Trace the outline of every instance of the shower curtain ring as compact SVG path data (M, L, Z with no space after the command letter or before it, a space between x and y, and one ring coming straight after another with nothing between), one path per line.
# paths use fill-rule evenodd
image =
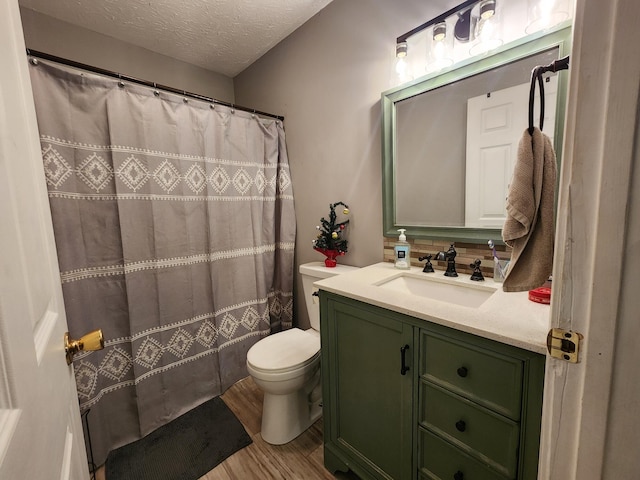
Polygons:
M30 58L29 57L29 61L32 65L37 66L39 62L38 63L38 59L32 56L30 49L27 48L26 50L27 54Z
M153 83L154 88L154 92L153 92L155 96L159 96L160 94L160 93L157 88L156 82Z

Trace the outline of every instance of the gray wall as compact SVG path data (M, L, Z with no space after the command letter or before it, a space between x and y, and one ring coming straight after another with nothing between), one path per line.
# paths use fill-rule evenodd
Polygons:
M235 104L233 82L231 78L124 42L56 19L29 9L20 8L26 46L28 48L96 67L117 72L122 74L210 97Z
M338 259L340 263L362 266L383 260L380 93L388 89L396 37L449 8L442 1L406 0L334 0L331 4L234 79L236 98L238 103L285 116L285 130L293 180L297 221L297 264L322 260L322 255L312 250L312 243L320 217L328 215L329 203L342 200L351 207L352 222L349 227L349 253ZM301 283L298 278L296 312L299 325L304 328L309 323L301 296Z

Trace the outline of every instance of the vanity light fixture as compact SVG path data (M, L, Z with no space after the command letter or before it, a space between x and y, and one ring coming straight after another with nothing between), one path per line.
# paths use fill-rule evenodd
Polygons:
M472 42L471 47L476 51L486 51L499 46L494 40L500 31L497 4L500 0L466 0L457 6L430 20L397 38L396 43L396 73L399 78L408 76L407 53L407 40L414 35L430 28L427 38L427 57L426 68L428 72L437 70L454 64L454 55L455 41L462 43ZM398 61L405 58L404 62Z
M446 34L446 20L457 14L462 18L465 14L469 12L472 6L481 0L465 0L463 3L426 22L398 37L397 36L396 44L406 43L408 39L414 35L438 24L438 33L432 33L432 38L438 36L439 39L442 34ZM461 37L458 36L458 27L457 25L455 34L457 39L463 41ZM469 31L469 26L467 25L465 30ZM444 31L442 28L444 25Z
M391 82L393 87L426 73L432 73L473 56L484 54L499 47L505 42L509 42L535 32L550 29L570 18L574 12L569 0L467 0L396 38L396 57ZM424 54L415 56L413 48L419 45ZM407 56L408 48L412 49L411 55Z

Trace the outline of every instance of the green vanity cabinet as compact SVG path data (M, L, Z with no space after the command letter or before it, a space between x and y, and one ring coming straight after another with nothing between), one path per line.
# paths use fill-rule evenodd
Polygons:
M331 471L350 469L363 479L498 480L533 480L537 478L537 469L545 356L343 297L321 290L321 324L325 466Z

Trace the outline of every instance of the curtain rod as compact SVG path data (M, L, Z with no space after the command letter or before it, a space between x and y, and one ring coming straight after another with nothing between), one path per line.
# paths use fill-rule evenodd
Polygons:
M277 115L238 105L216 99L198 94L155 83L129 76L120 74L116 72L85 64L31 49L26 49L28 55L30 56L52 61L65 65L118 79L124 81L163 90L172 93L232 108L284 121L284 116Z

